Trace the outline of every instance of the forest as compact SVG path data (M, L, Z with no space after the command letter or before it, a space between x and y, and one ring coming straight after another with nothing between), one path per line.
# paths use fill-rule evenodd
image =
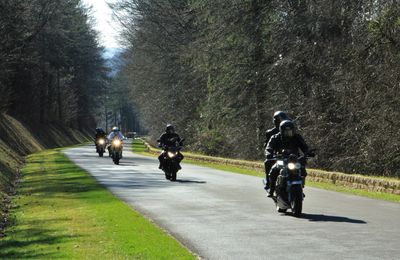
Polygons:
M400 4L398 0L322 0L318 1L302 0L121 0L112 5L115 16L124 28L122 35L126 50L122 55L124 62L117 78L130 93L129 100L133 105L143 125L155 141L167 123L173 123L180 134L186 138L187 149L207 154L258 160L263 158L262 146L266 129L271 128L273 112L279 110L286 111L295 122L298 130L311 146L318 149L317 156L311 166L324 169L355 173L400 177L400 108ZM29 63L35 70L32 83L54 80L57 71L63 74L63 82L70 78L64 64L51 64L52 72L43 73L42 59L51 59L52 55L39 48L42 37L37 37L27 45L36 49L35 62ZM29 76L24 71L18 70L25 77ZM17 30L12 34L25 33ZM36 21L30 25L41 24ZM27 46L21 43L17 46Z
M103 50L99 45L96 31L94 31L88 9L78 0L0 0L0 112L9 114L31 125L57 124L79 129L87 129L96 125L96 116L100 107L104 106L103 98L107 80L107 68L102 56Z
M109 117L110 125L117 122L126 130L145 128L153 140L157 139L167 123L172 123L186 140L187 149L206 154L262 161L265 130L272 128L272 114L278 110L287 111L310 146L318 149L317 156L312 163L312 167L345 172L400 177L400 121L400 72L400 2L396 0L320 0L231 0L121 0L111 4L115 16L124 28L121 37L126 50L118 56L118 71L110 78L110 69L103 57L104 49L98 45L97 32L93 30L90 10L78 0L0 0L0 113L6 113L31 124L58 124L80 129L88 129L104 123L104 116Z

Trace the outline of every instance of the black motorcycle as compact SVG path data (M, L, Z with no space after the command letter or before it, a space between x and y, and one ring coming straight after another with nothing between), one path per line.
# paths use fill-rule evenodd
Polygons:
M163 146L162 149L163 147L162 155L164 160L163 161L162 170L163 170L165 174L165 178L171 181L176 181L177 175L177 173L181 168L178 158L180 156L180 150L182 149L184 140L183 138L180 142L172 140L170 143L174 145Z
M111 143L109 151L112 159L114 163L114 164L118 165L121 158L122 158L123 142L118 138L114 138Z
M303 189L304 185L304 176L301 174L305 171L302 168L308 158L314 157L313 152L310 153L310 154L302 156L298 156L294 154L285 154L277 156L272 159L277 161L274 167L278 167L279 171L279 175L277 179L276 188L275 192L277 196L272 197L275 203L278 212L286 212L289 208L296 217L301 217L304 197Z
M103 157L104 151L105 153L106 145L106 140L104 138L100 138L96 140L96 151L99 155L99 157Z

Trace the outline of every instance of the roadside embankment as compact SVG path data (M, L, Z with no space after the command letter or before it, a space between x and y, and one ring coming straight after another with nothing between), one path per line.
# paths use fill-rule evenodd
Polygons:
M10 202L10 196L15 193L16 184L19 174L19 170L24 162L24 156L44 149L65 146L84 142L88 140L88 133L83 132L58 125L45 125L29 126L6 114L0 114L0 237L3 236L2 231L8 220L8 214Z
M400 180L385 178L374 177L352 174L348 174L337 172L331 172L315 169L307 169L308 173L307 180L312 182L333 184L338 186L375 192L387 193L388 194L400 195ZM263 173L264 167L262 162L249 161L201 155L188 152L184 153L186 159L187 159L204 163L213 163L237 167ZM147 152L154 154L159 154L159 150L150 145L147 141L143 140L144 143L147 148Z

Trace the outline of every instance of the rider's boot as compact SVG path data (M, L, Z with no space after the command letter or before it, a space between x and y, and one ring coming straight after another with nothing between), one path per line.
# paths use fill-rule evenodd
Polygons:
M267 196L269 197L273 197L274 196L274 192L276 187L276 183L274 183L274 182L270 180L270 188Z
M274 195L275 187L271 187L269 190L267 197L273 197Z
M270 184L269 175L270 174L266 173L266 176L264 189L267 191L270 189Z

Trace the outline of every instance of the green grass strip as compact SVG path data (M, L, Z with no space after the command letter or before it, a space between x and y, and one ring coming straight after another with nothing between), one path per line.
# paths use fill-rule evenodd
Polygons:
M29 156L27 164L23 171L23 177L18 198L14 200L15 205L13 211L14 225L7 230L7 236L0 241L0 259L29 258L52 259L56 258L73 259L196 259L196 257L172 237L118 199L102 186L97 183L89 174L73 164L58 150L49 150Z
M392 202L400 203L400 195L393 194L380 192L375 192L359 189L355 189L342 186L339 186L332 183L307 181L306 185L309 186L322 189L351 194L376 199L384 200Z
M312 187L333 191L346 193L361 196L377 199L400 203L400 195L379 192L375 192L358 189L355 189L336 185L331 183L323 182L315 182L307 180L306 185ZM265 177L265 174L261 172L255 170L251 170L232 165L213 163L206 162L189 159L185 159L184 162L201 166L212 168L229 172L242 174L255 176L260 177ZM141 140L135 139L133 147L135 153L139 153L143 155L150 156L156 156L153 154L148 152L145 146Z

